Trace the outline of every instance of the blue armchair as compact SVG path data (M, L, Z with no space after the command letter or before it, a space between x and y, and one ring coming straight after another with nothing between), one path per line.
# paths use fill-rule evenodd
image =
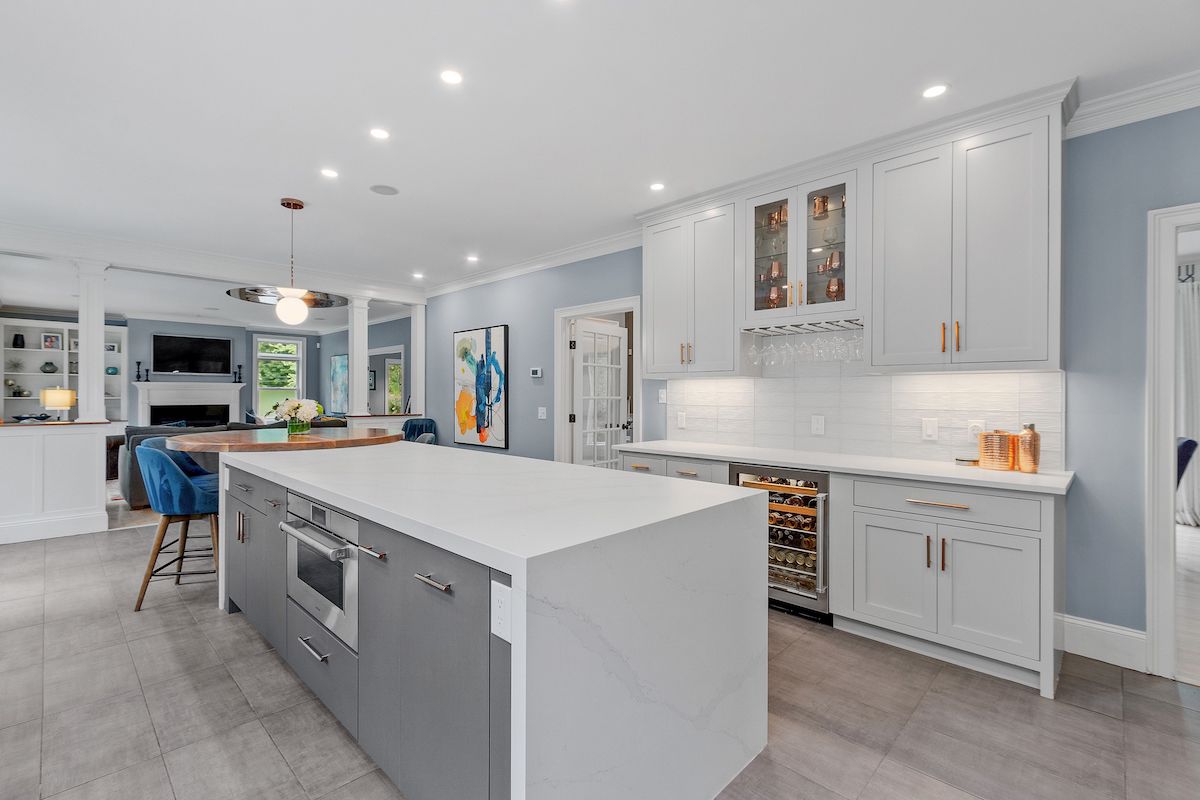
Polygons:
M155 437L143 441L137 448L137 459L151 507L161 515L150 557L134 610L139 612L150 581L156 577L173 577L177 585L182 575L215 573L219 545L217 518L219 503L219 476L202 468L187 453L166 449L166 437ZM210 527L211 547L187 551L189 521L208 517ZM183 560L212 557L214 569L183 571ZM163 540L172 522L181 522L181 529L177 539L164 545ZM162 550L175 547L175 557L161 565L157 563ZM173 574L162 574L172 566L176 567Z

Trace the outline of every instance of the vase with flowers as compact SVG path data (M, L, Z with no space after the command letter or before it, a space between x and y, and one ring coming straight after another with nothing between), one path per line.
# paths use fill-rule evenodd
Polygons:
M311 428L311 421L323 412L321 405L314 400L284 399L273 406L274 413L279 418L287 421L288 435L307 433Z

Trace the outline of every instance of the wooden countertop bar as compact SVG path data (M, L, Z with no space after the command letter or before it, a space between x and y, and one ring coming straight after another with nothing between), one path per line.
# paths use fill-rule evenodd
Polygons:
M289 435L285 428L186 434L167 438L168 449L192 452L265 452L272 451L334 449L392 443L404 439L401 432L378 428L315 428L306 433Z

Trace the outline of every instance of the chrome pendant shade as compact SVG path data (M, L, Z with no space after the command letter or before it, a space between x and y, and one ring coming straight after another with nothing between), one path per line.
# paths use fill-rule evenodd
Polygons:
M295 198L282 198L279 203L291 212L291 241L289 261L290 269L290 281L287 287L265 286L240 287L227 290L229 296L239 300L275 306L276 315L284 324L297 325L307 320L309 308L326 308L348 305L348 300L344 296L298 288L295 285L294 250L294 212L304 208L304 202Z

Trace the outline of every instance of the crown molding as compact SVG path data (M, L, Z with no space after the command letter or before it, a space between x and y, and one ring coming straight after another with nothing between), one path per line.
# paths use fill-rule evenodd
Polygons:
M276 284L288 271L287 265L171 246L48 229L0 220L0 253L45 260L98 262L128 270L175 275L225 282L235 285ZM425 294L419 287L364 279L344 273L308 268L297 268L297 276L302 282L325 287L338 294L357 295L394 302L424 304Z
M430 288L427 292L427 297L437 296L568 264L642 246L642 231L638 228L589 241L582 244L555 251L504 267L477 274L469 278L449 282Z
M636 217L644 226L705 210L716 204L730 202L732 198L753 196L852 169L865 161L900 150L916 150L938 143L948 137L958 138L1021 114L1044 114L1052 110L1056 120L1069 114L1076 104L1076 79L1072 78L993 103L825 154L645 211Z
M392 313L376 319L370 319L368 322L368 328L375 325L402 319L410 318L413 314L409 311ZM324 330L319 334L323 336L348 331L350 326L347 324Z
M1200 70L1198 70L1081 103L1066 129L1064 138L1073 138L1200 106Z

